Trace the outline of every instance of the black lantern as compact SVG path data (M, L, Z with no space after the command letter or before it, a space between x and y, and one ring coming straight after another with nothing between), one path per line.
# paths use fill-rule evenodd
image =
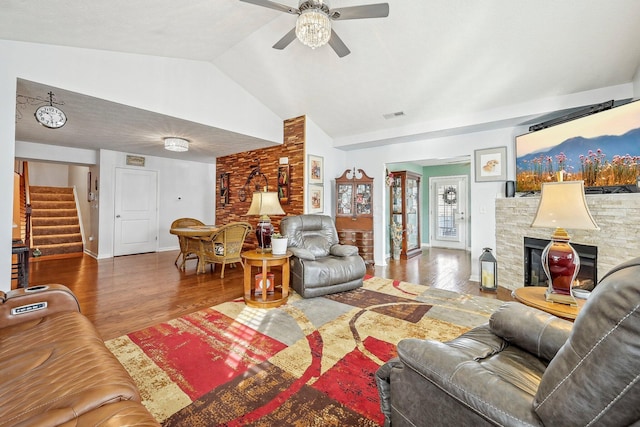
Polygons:
M483 252L479 258L480 264L480 289L484 291L497 291L497 261L493 255L490 248L483 248Z

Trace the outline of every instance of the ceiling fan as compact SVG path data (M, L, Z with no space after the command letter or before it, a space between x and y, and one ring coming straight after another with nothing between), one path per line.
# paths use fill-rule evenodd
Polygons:
M291 14L298 15L296 26L276 43L273 48L281 50L288 46L296 37L304 44L312 48L316 48L328 43L340 58L347 55L351 52L331 27L331 20L343 20L387 17L389 13L389 3L382 3L330 9L326 0L300 0L298 8L288 6L268 0L239 0L245 2Z

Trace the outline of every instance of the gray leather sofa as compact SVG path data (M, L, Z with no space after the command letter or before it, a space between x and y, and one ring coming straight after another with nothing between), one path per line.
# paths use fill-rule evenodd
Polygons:
M366 268L364 261L358 253L358 247L340 244L333 219L329 216L321 215L301 215L282 218L280 225L280 233L288 237L288 249L293 255L291 259L291 285L296 292L304 298L308 298L355 289L362 286Z
M398 345L398 357L389 361L378 370L376 378L387 426L455 425L550 426L577 426L582 425L615 426L640 425L640 257L613 268L601 281L579 314L574 324L515 302L506 303L492 315L488 324L476 328L447 343L413 339L402 340Z

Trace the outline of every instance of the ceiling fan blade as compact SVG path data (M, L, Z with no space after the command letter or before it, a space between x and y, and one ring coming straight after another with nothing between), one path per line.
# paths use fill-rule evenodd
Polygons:
M335 32L332 28L330 39L328 43L333 49L340 58L350 54L350 51L339 36Z
M287 47L296 37L296 31L295 27L290 31L275 44L272 47L275 49L281 50Z
M373 4L340 8L332 9L329 14L330 18L336 20L364 19L365 18L378 18L387 17L389 14L389 7L388 3L381 3L377 4Z
M240 0L240 1L260 6L276 10L287 13L294 14L300 14L300 12L297 8L291 7L267 0Z

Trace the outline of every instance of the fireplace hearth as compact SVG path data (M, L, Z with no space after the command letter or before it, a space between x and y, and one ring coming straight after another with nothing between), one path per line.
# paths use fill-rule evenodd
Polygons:
M541 254L550 240L536 238L524 237L524 286L547 286L547 279L542 266ZM578 254L580 261L580 269L578 273L574 287L591 291L597 282L597 260L598 250L597 246L585 245L572 243L571 244Z

